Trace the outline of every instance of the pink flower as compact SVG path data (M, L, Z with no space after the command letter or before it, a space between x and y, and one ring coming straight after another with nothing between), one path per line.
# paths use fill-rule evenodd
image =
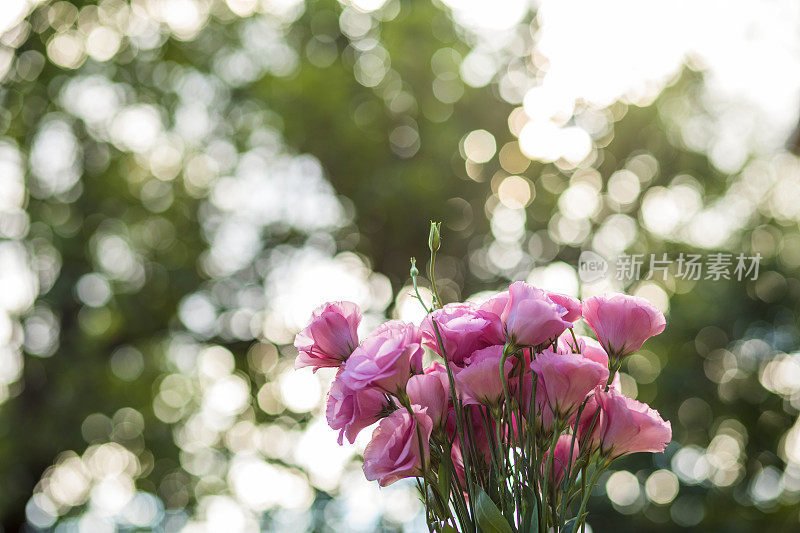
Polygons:
M581 443L586 439L586 443L592 447L599 447L600 443L599 428L602 415L596 396L597 392L603 390L603 386L598 386L598 388L590 395L578 421L577 430L578 436ZM574 428L577 413L570 419L570 426Z
M590 337L582 336L578 335L574 340L571 335L563 334L558 340L557 345L558 353L579 353L584 357L601 364L607 367L609 363L609 359L607 354L598 341Z
M353 389L349 387L346 381L341 378L341 373L332 383L328 396L326 412L326 417L329 425L332 429L339 430L338 442L341 446L344 436L352 444L360 431L380 419L387 405L387 401L383 393L375 389L368 388L362 389Z
M554 412L547 400L546 394L543 388L541 388L537 385L536 396L534 400L534 405L537 410L536 415L536 426L538 430L542 431L547 438L550 438L554 429L555 421L555 417Z
M461 486L464 491L464 495L468 498L468 495L466 491L467 486L463 456L459 443L456 440L451 447L451 460L457 477Z
M665 328L665 318L662 312L654 305L644 298L619 294L611 294L592 297L583 302L583 316L595 333L601 345L612 358L617 359L627 356L637 351L647 339L662 332Z
M551 438L555 423L555 415L553 409L548 401L547 392L537 375L530 371L523 375L521 391L515 390L514 396L520 404L520 408L523 416L526 420L530 421L532 416L537 431L546 439ZM534 381L533 376L537 378L536 382L535 397L531 398L532 390ZM568 424L571 426L574 418L574 409ZM563 416L560 423L566 423ZM534 410L533 414L530 411L532 406Z
M389 336L398 335L403 336L411 342L422 345L422 337L420 329L413 324L404 322L400 320L390 320L378 326L369 336ZM425 351L421 351L418 357L412 358L411 363L412 373L419 374L423 372L422 363L422 355Z
M471 445L465 446L468 450L472 444L479 455L478 459L482 460L485 466L489 464L491 460L491 449L487 432L487 426L484 421L484 416L490 416L486 408L478 405L465 405L463 411L465 426L464 424L465 438L469 443L469 431L472 435ZM454 442L454 447L458 445L462 442L458 436L458 425L456 419L455 408L451 406L448 412L445 428L449 439ZM495 426L490 417L489 430L494 434ZM469 430L466 428L469 424Z
M337 367L349 357L358 344L357 328L362 318L361 311L355 303L346 302L332 302L324 304L314 311L309 325L297 335L294 344L299 353L295 362L296 369L308 366L312 366L315 372L321 367Z
M383 419L373 433L372 439L365 449L363 469L366 479L372 481L377 480L381 486L387 486L403 478L423 475L423 465L427 465L429 460L429 441L432 431L433 423L422 407L412 406L414 417L405 409L400 409ZM417 432L417 424L423 441L421 447Z
M579 299L558 293L547 292L547 295L552 302L565 308L567 312L562 318L566 321L573 323L580 319L582 315L582 304Z
M502 313L501 318L510 341L518 345L529 346L536 346L556 337L573 324L562 318L568 313L566 309L550 300L545 292L522 282L515 282L510 286L508 302Z
M488 312L496 316L498 320L502 314L509 300L509 290L498 293L484 302L478 307L483 311Z
M622 392L621 377L619 372L616 372L614 375L610 384L610 388L615 388L618 392Z
M552 410L562 418L570 415L585 398L598 384L605 384L610 372L607 367L578 354L557 354L549 350L545 350L534 359L530 366L532 371L538 375L537 388L537 395L541 391Z
M432 367L426 368L424 374L411 376L406 386L406 391L411 403L426 408L426 412L433 422L434 427L438 427L446 421L450 399L450 387L446 369L440 363L433 363Z
M468 359L468 364L465 368L458 370L454 377L457 392L462 402L466 405L476 405L495 406L499 404L504 396L504 392L500 369L500 363L503 353L503 346L497 345L474 352ZM507 379L513 365L512 361L506 360L502 369Z
M553 486L558 487L562 482L568 470L571 470L575 463L579 454L579 443L576 441L573 445L573 437L570 435L561 435L557 441L549 481ZM546 475L549 458L551 450L547 449L544 454L541 468L542 476Z
M398 320L389 320L379 325L369 336L382 336L398 334L401 335L407 335L412 342L421 343L421 332L415 325Z
M657 453L664 451L671 438L671 424L660 417L659 413L645 404L632 399L625 396L614 388L607 390L598 389L595 396L601 411L597 426L597 438L600 442L600 448L602 453L612 459L628 453L647 452Z
M413 369L421 369L423 350L420 343L419 332L415 326L396 321L390 324L385 324L364 340L355 350L349 359L341 377L352 388L357 389L373 387L389 394L402 394Z
M458 365L462 365L465 358L475 351L493 344L502 344L500 324L496 316L481 310L474 304L468 303L452 303L432 312L422 322L421 329L424 345L430 347L434 352ZM445 354L441 353L432 320L436 321L444 348Z
M531 395L533 391L533 381L532 372L529 371L524 373L521 380L522 384L520 389L519 383L520 379L517 377L512 378L511 385L513 396L519 404L523 415L527 420L529 413L532 401ZM536 396L533 400L533 406L535 410L535 416L539 417L543 406L546 407L546 396L537 383ZM549 427L552 427L552 413L550 417Z

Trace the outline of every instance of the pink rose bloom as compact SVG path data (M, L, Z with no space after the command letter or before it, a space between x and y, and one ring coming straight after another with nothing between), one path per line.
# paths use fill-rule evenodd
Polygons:
M561 418L568 416L585 400L587 395L600 384L605 384L609 375L609 368L579 354L557 354L548 349L537 355L530 366L531 370L538 375L537 388L537 397L541 390L552 410L559 414Z
M422 475L423 464L429 464L429 441L434 423L420 406L412 406L414 417L405 409L400 409L383 419L373 433L372 439L365 449L363 469L366 479L372 481L377 480L381 486L387 486L400 479ZM420 448L417 432L418 423L423 442ZM424 458L420 454L421 448Z
M422 342L421 331L415 325L398 320L389 320L378 326L369 336L392 335L394 334L407 335L412 342L420 343Z
M562 318L568 313L566 309L550 300L545 292L522 282L515 282L510 286L508 302L502 313L501 318L510 341L518 345L529 346L536 346L556 337L573 324Z
M544 388L537 383L536 394L533 406L535 410L535 426L548 440L552 435L555 424L555 416L554 411L547 399L547 394ZM530 415L530 404L526 404L523 408L522 412L524 417L528 419ZM568 427L573 427L576 413L574 409L567 423ZM525 385L526 388L531 386L532 379L528 378ZM527 390L527 401L530 402L530 392ZM564 424L563 416L560 423Z
M465 405L463 411L466 424L470 426L469 430L464 425L464 438L469 440L469 432L472 432L472 442L484 466L488 466L492 459L492 450L489 441L489 437L486 432L486 425L483 420L484 416L490 416L485 407L478 405ZM447 438L454 442L453 446L460 446L463 444L458 436L458 425L456 422L456 414L454 406L450 406L447 416L447 421L445 424L445 430L447 433ZM495 430L494 422L490 420L489 430L494 434ZM469 448L470 444L465 447Z
M606 388L601 384L590 395L578 423L578 433L581 443L591 427L593 432L590 436L589 443L595 447L600 447L600 437L599 432L600 424L600 420L603 415L602 409L600 410L596 395L598 391L602 391ZM616 373L610 385L616 392L621 393L620 373ZM577 412L570 418L570 427L574 427ZM591 425L594 418L594 426ZM597 417L595 419L595 413L597 413Z
M573 437L570 435L562 435L557 440L550 478L550 483L557 487L561 484L568 470L572 469L576 461L579 454L579 442L573 443ZM550 449L547 449L544 454L541 468L542 476L545 476L547 471L547 465L549 461ZM572 456L570 460L570 452Z
M466 358L476 350L495 344L502 343L500 325L497 317L479 309L474 303L450 303L426 316L421 325L423 344L447 360L451 361L460 366ZM433 325L433 319L438 326L445 354L440 353L439 345Z
M457 477L461 486L464 491L464 495L468 498L467 490L467 486L463 456L459 443L456 440L451 447L451 460Z
M550 438L554 429L555 413L548 400L548 396L546 388L543 384L541 378L533 372L527 372L523 375L521 391L514 390L514 396L520 403L520 407L523 417L529 421L533 415L536 429L543 434L546 438ZM573 426L576 409L570 413L570 417L567 422L564 416L560 417L560 424L568 423L571 428ZM531 397L534 374L537 377L535 395L531 403ZM529 413L532 406L535 413Z
M478 307L483 311L488 312L494 315L499 319L503 312L509 300L509 291L506 290L495 295L484 302Z
M595 394L601 413L597 427L597 436L601 443L600 448L602 453L612 459L628 453L647 452L656 453L664 451L672 436L670 422L663 420L657 411L642 403L625 396L614 388L610 388L608 391L598 390Z
M558 353L566 354L571 353L578 353L585 357L602 365L608 367L609 363L609 359L607 354L598 341L590 337L576 335L577 342L577 346L572 336L568 334L563 334L558 340L557 345Z
M547 400L545 391L537 386L535 405L537 410L536 417L536 428L543 431L546 436L551 436L554 429L555 418L554 411Z
M512 378L511 386L513 396L519 404L523 416L528 419L531 406L531 397L533 385L533 381L532 372L525 372L522 377L522 383L521 390L518 385L520 379L516 377ZM546 415L548 420L546 425L548 429L552 429L552 413L547 405L546 395L537 381L536 396L533 400L533 406L537 418L537 422L541 422L543 410L547 411Z
M396 319L385 322L377 327L369 336L385 336L400 335L404 336L411 342L422 345L422 337L420 329L412 323L407 323ZM419 357L412 358L411 365L413 374L418 374L422 373L422 354L425 352L420 352Z
M610 388L615 388L618 392L622 392L621 384L621 380L620 373L616 372L613 377L610 386Z
M587 444L596 448L600 446L600 436L599 434L600 420L603 415L602 410L599 409L599 405L596 396L598 391L602 391L603 387L599 386L590 396L581 414L578 424L578 437L583 444L585 438L588 438ZM570 426L574 427L577 414L576 412L570 420Z
M554 428L554 412L548 401L546 389L537 382L536 395L533 404L536 428L546 435L551 435ZM522 413L526 420L530 418L531 392L533 380L531 376L532 372L527 372L523 378L523 384L521 394L519 400ZM590 393L587 404L582 413L581 422L585 426L579 426L579 430L583 427L588 425L585 420L587 412L591 409L593 413L597 408L597 404L593 398L593 394ZM580 405L579 403L570 413L567 425L572 429L575 425L575 421ZM521 393L514 390L514 399ZM583 433L580 434L582 439Z
M357 328L362 318L361 311L355 303L346 302L332 302L324 304L314 311L309 325L297 335L294 344L299 352L295 362L296 369L308 366L313 367L315 373L321 367L338 367L349 357L358 344Z
M383 326L364 340L355 350L348 360L341 377L351 388L358 389L372 387L386 393L396 395L403 392L413 369L421 369L423 350L419 341L419 333L415 326L396 321L392 324Z
M361 430L379 420L384 413L387 401L383 393L375 389L353 389L341 378L341 373L332 383L328 396L326 411L326 417L329 425L332 429L339 430L338 442L341 445L345 436L352 445Z
M450 388L446 369L440 363L435 363L430 367L426 369L424 374L411 376L406 386L406 391L411 403L426 408L426 412L433 422L435 428L445 423L448 412L448 408L450 400Z
M598 340L611 358L621 358L636 352L647 339L662 332L665 328L665 318L662 312L654 305L644 298L619 294L609 294L590 298L583 303L583 317L595 333Z
M582 304L579 299L569 296L557 293L549 292L548 290L547 295L552 302L565 308L567 312L562 318L568 322L573 323L580 319L582 315Z
M468 359L468 364L465 368L458 370L454 377L457 392L464 405L475 405L496 406L504 399L504 391L500 371L500 363L503 353L503 346L497 345L474 352ZM513 367L513 363L507 359L502 367L507 379Z
M465 405L463 413L473 437L472 443L479 454L485 465L489 465L491 458L491 450L488 436L486 432L486 426L483 420L484 415L488 415L486 408L478 405ZM455 442L454 447L460 444L457 427L455 409L451 406L448 412L445 428L449 439ZM489 427L493 433L496 429L492 422ZM465 438L468 439L468 433L465 425Z

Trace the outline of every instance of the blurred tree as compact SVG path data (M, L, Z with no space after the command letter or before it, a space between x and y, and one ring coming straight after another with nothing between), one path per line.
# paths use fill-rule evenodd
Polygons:
M787 432L797 418L799 382L768 377L796 366L798 295L798 222L783 215L779 179L747 189L751 174L727 175L674 133L686 115L676 101L694 102L702 77L688 72L645 108L618 103L602 111L607 125L594 134L592 154L579 164L530 162L518 145L520 102L509 103L499 82L474 87L461 80L463 59L476 43L446 8L427 2L389 2L373 12L334 2L186 2L170 11L167 3L106 1L42 3L3 36L3 44L14 52L2 85L2 163L9 177L2 189L13 192L13 176L26 176L19 206L4 210L0 230L6 242L22 247L0 250L4 261L23 256L25 268L7 273L10 288L33 276L40 295L18 310L3 300L10 321L7 349L25 351L21 374L3 373L5 402L0 409L0 514L5 529L46 528L80 515L89 531L97 524L176 529L189 520L212 519L216 496L230 496L241 505L242 525L253 519L266 529L335 531L346 515L330 498L346 499L346 488L330 482L287 448L302 447L303 431L313 432L320 408L291 396L292 329L288 302L322 299L311 277L361 293L371 316L398 312L411 256L424 256L428 219L443 219L446 229L440 272L448 299L458 299L543 270L552 261L575 265L584 249L649 254L706 253L686 236L716 229L687 218L680 231L663 230L645 204L673 192L679 212L740 202L746 193L765 195L719 249L765 256L758 281L680 281L672 271L666 281L635 284L628 289L669 300L669 328L626 368L640 397L672 420L676 441L664 457L630 459L620 466L638 477L631 501L594 498L591 513L594 531L670 531L680 527L705 531L796 530L800 487L798 437ZM287 502L277 495L254 501L246 471L302 499ZM470 159L467 135L477 130L492 152L480 162ZM623 169L634 174L636 191L622 202L612 190ZM752 162L771 175L799 167L793 159ZM504 195L501 189L510 175L522 176L523 192ZM301 509L313 486L311 513L282 514L282 507ZM567 193L577 184L588 185L589 197ZM530 41L530 13L517 28ZM654 478L652 472L672 469L678 477ZM678 494L670 493L670 479L680 480ZM526 73L534 78L538 68L528 61ZM19 361L9 354L3 361L9 368ZM390 516L381 527L398 527ZM242 462L249 452L260 461Z

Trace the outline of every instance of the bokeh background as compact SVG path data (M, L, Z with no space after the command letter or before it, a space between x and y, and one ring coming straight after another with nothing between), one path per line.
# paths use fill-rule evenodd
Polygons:
M293 337L321 301L351 299L365 309L364 333L389 316L419 321L421 309L409 298L408 257L427 258L427 220L443 220L444 242L438 266L444 300L463 299L520 278L573 295L623 289L653 300L668 314L668 328L624 367L624 390L659 409L673 424L674 440L665 454L633 456L613 466L590 503L592 532L681 531L800 531L800 356L797 327L800 310L800 165L796 130L800 111L800 5L796 1L484 0L1 0L0 11L0 518L4 531L238 531L321 532L422 531L425 524L411 483L381 489L363 479L358 458L370 431L353 446L339 447L321 412L331 373L293 372ZM581 285L575 266L584 249L603 254L760 253L763 258L758 280L686 281L671 274L625 284L612 279Z

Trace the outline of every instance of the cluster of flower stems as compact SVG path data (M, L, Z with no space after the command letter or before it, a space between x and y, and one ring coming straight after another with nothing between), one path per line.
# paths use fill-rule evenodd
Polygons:
M362 311L352 302L329 302L316 310L307 328L296 336L296 367L339 368L328 395L326 414L329 425L352 443L360 431L380 420L364 453L364 476L385 486L404 478L415 478L423 501L429 531L441 533L570 533L584 530L589 498L600 474L617 458L629 453L663 451L671 439L671 427L656 411L622 393L617 379L622 360L666 327L663 313L645 299L619 294L593 296L584 302L517 282L484 303L441 303L434 273L440 237L438 224L432 224L429 242L432 301L430 308L419 293L415 260L411 259L411 274L415 295L427 313L420 327L397 320L384 323L360 342L357 333ZM585 320L598 339L576 335L572 328L579 319ZM442 358L423 369L424 348Z
M614 462L588 442L599 415L599 407L594 406L588 427L582 428L583 438L581 443L578 428L590 398L586 398L579 406L571 427L568 418L554 416L552 430L547 433L537 426L537 408L535 404L537 376L532 374L532 389L527 396L529 416L523 416L523 386L510 393L503 367L508 356L516 356L518 360L529 361L548 347L555 349L556 338L549 343L535 347L522 347L506 344L498 371L504 382L504 402L493 408L463 404L456 391L453 373L449 365L445 365L454 409L458 441L467 444L462 451L463 478L458 475L452 460L453 440L441 429L430 438L430 463L422 467L423 475L417 478L418 489L423 500L429 530L445 533L464 532L508 532L533 533L554 531L566 533L585 530L588 500L600 474ZM467 409L477 413L489 444L491 459L488 463L477 449L474 420L467 420ZM437 247L431 246L429 279L432 287L434 308L441 308L434 273ZM554 452L563 432L569 436L566 462ZM431 312L420 295L417 284L418 271L412 258L411 275L417 299L427 312ZM438 324L434 318L433 325L440 353L446 354ZM621 358L614 363L606 389L621 365ZM406 394L402 406L415 416ZM517 364L518 378L521 384L524 367ZM563 470L563 475L555 476L555 469ZM422 445L422 435L418 433L418 443Z
M423 475L416 481L425 505L426 520L430 530L443 532L494 531L545 532L553 527L562 532L583 531L587 514L586 505L600 473L613 462L588 445L589 433L585 435L581 444L577 429L589 399L579 406L572 427L567 420L554 417L553 430L548 433L537 429L535 398L536 378L533 378L533 390L529 397L531 416L523 417L520 411L522 397L512 398L507 390L504 403L495 408L462 405L456 394L451 370L448 374L454 406L458 440L469 444L462 451L464 476L457 475L452 459L453 440L443 431L435 432L430 441L430 464L423 465ZM491 459L488 463L475 446L476 439L474 420L467 420L467 409L477 414L489 444ZM563 431L568 433L569 439L567 462L553 452ZM599 410L596 406L588 430L594 427ZM534 348L509 348L509 354ZM564 469L563 476L554 476L555 469ZM404 402L404 407L413 415L410 403Z

